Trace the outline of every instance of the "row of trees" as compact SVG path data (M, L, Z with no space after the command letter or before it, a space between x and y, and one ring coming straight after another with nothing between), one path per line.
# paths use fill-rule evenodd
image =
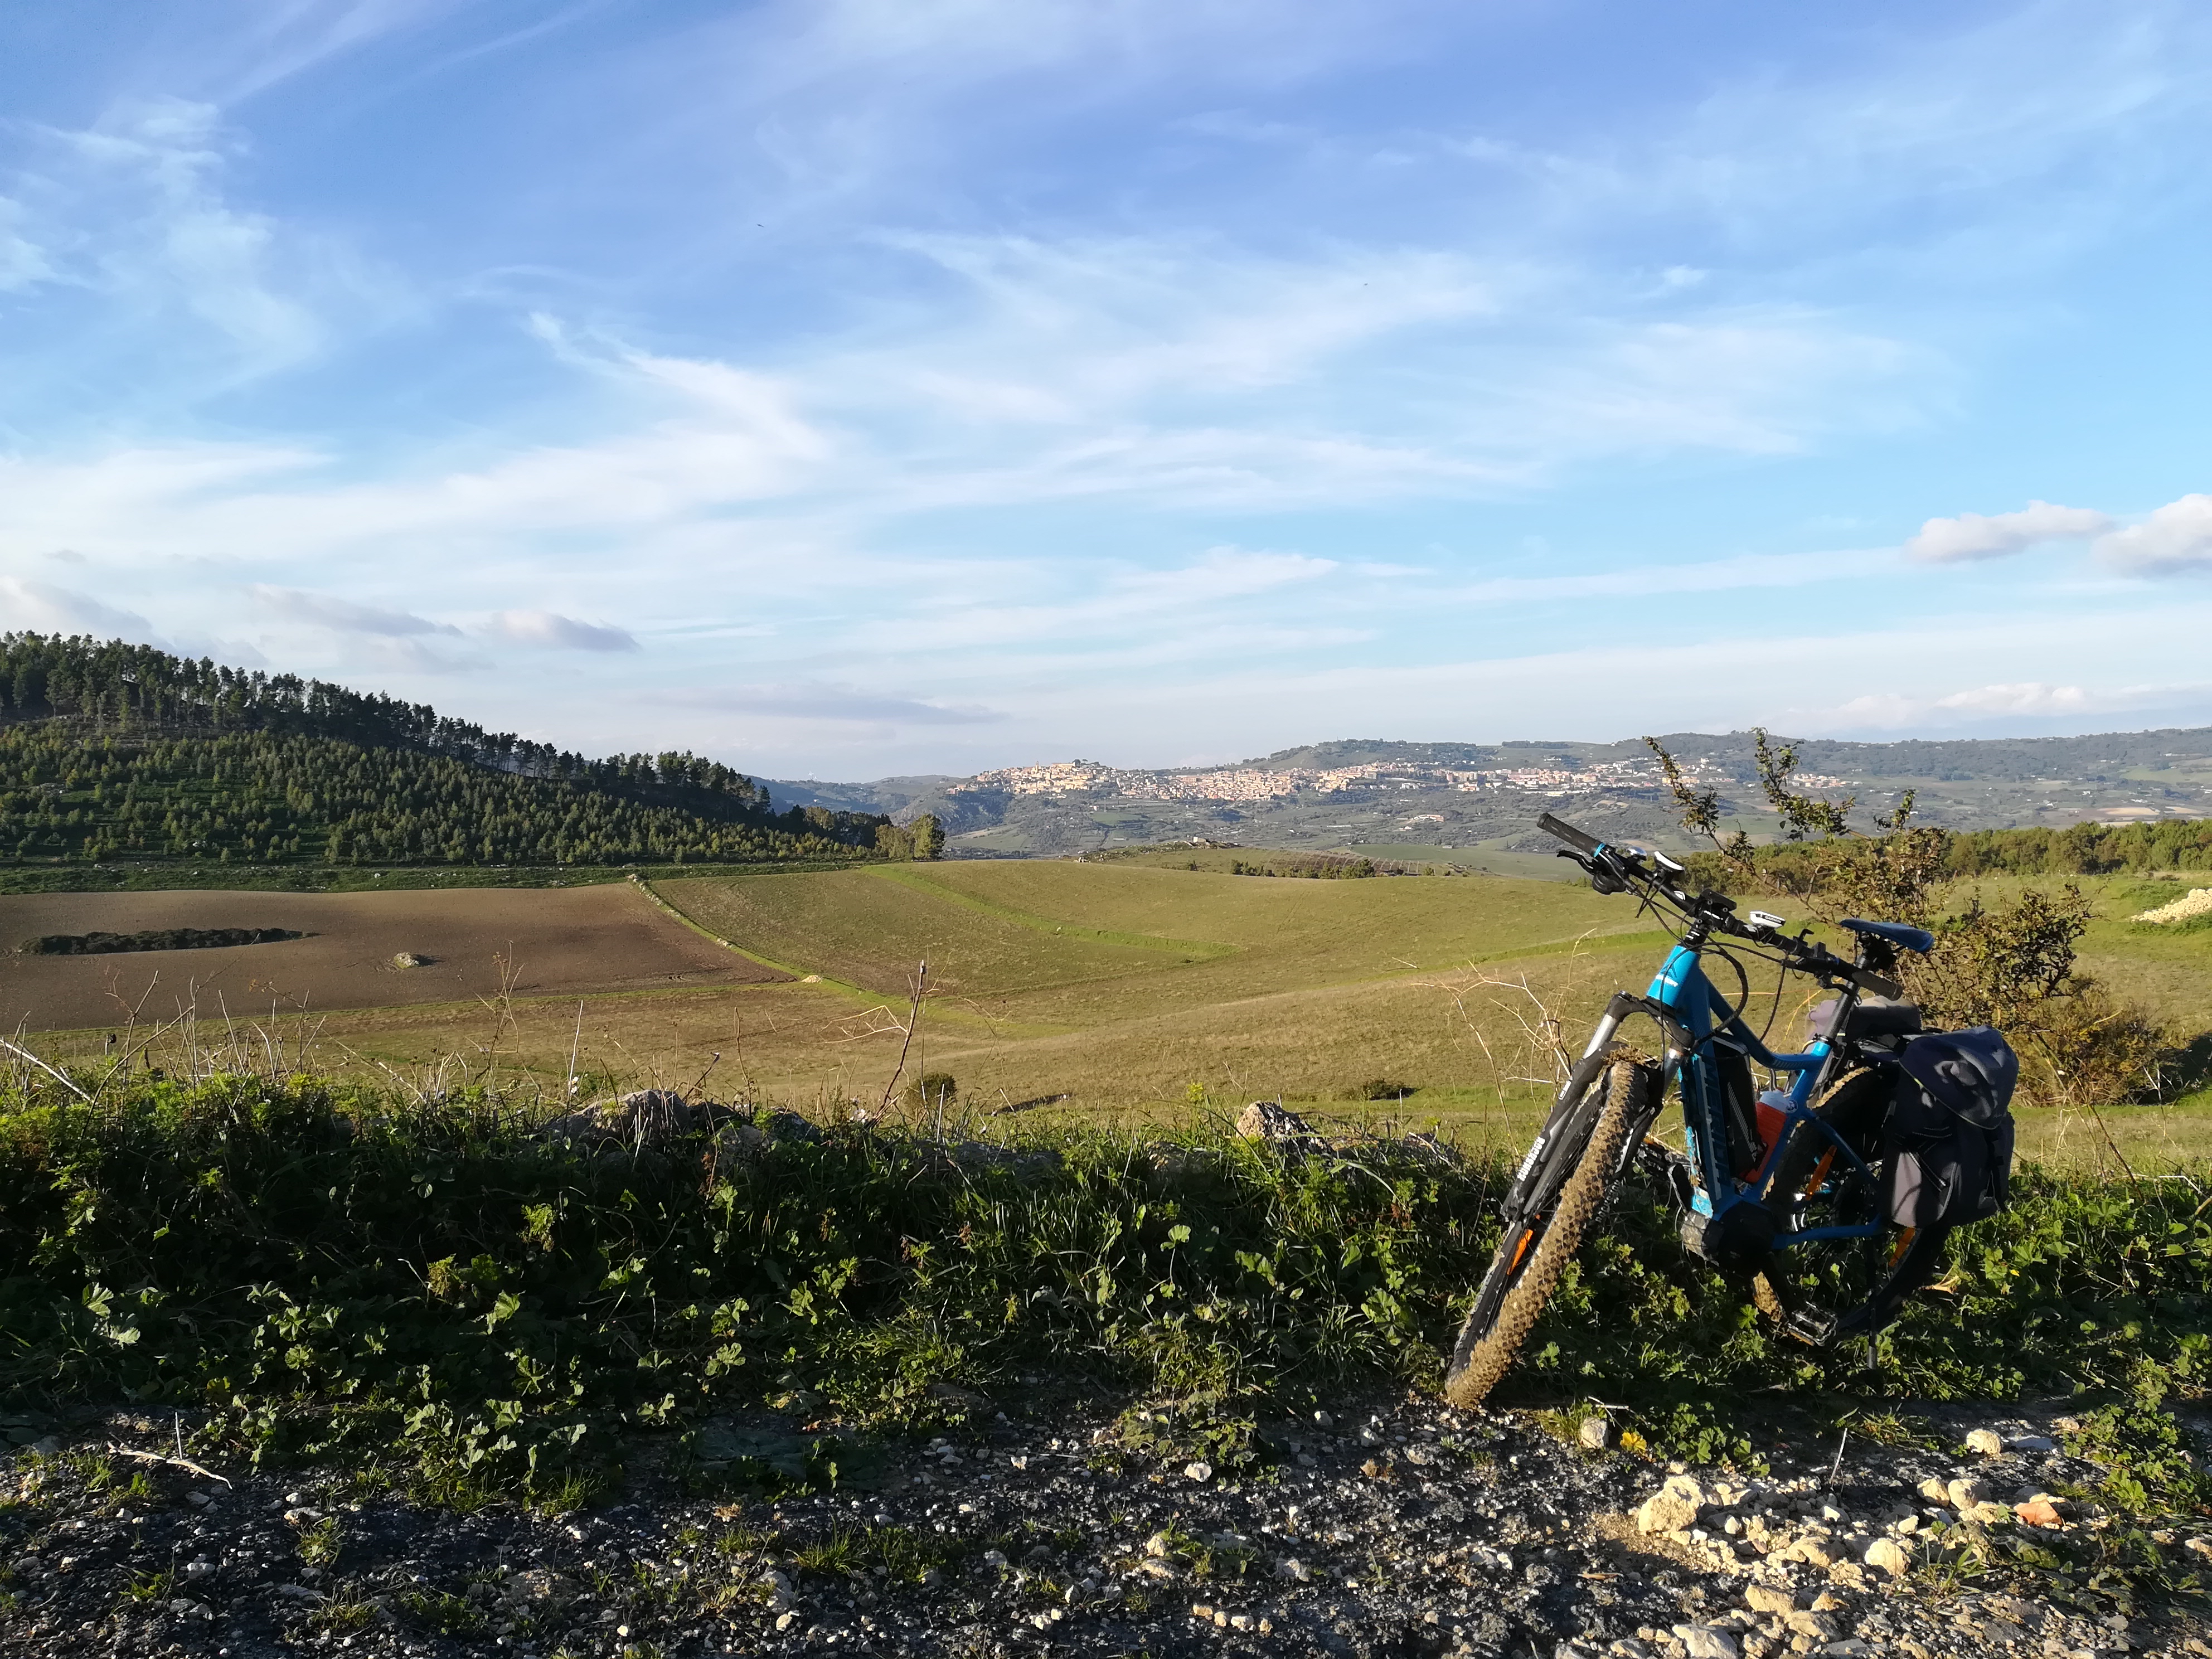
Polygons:
M1945 854L1946 872L1963 876L1992 873L2024 874L2081 874L2212 869L2212 819L2172 820L2116 824L2082 823L2061 830L2041 828L1960 833L1951 836Z
M2082 823L2061 830L2034 828L1941 833L1935 847L1933 875L1948 879L1987 875L2080 875L2212 870L2212 819L2172 820L2116 824ZM1805 842L1785 839L1727 856L1708 851L1692 856L1692 872L1707 885L1734 890L1813 879L1814 866L1827 855Z
M1379 873L1374 861L1364 857L1347 859L1320 855L1301 858L1295 856L1264 862L1251 862L1240 859L1231 860L1229 873L1238 875L1322 879L1365 878ZM1187 867L1193 869L1200 867L1196 860L1190 860Z

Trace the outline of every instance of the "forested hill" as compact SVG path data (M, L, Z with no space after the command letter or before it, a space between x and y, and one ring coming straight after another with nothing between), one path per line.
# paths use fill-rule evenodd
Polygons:
M440 715L434 709L319 681L240 670L121 642L25 634L0 635L0 861L189 860L198 862L556 865L817 860L913 853L913 838L879 815L798 808L779 814L753 779L688 752L589 758Z

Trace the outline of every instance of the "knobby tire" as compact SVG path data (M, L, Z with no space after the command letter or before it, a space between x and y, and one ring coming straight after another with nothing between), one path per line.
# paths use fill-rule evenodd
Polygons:
M1445 1376L1445 1398L1456 1407L1480 1407L1504 1375L1580 1244L1583 1233L1604 1199L1606 1188L1631 1131L1641 1127L1651 1068L1632 1059L1613 1060L1603 1076L1604 1096L1598 1117L1574 1168L1542 1218L1533 1250L1524 1243L1525 1231L1510 1228L1501 1239L1493 1267L1516 1249L1528 1253L1528 1265L1502 1297L1486 1330L1481 1328L1480 1301L1462 1328Z
M1887 1227L1872 1239L1780 1249L1771 1269L1759 1273L1752 1281L1752 1299L1759 1310L1792 1338L1816 1345L1881 1328L1894 1317L1909 1295L1935 1275L1952 1226L1942 1224L1916 1231ZM1772 1205L1790 1223L1862 1223L1881 1216L1884 1188L1878 1119L1861 1107L1851 1123L1837 1126L1869 1164L1874 1181L1847 1169L1824 1133L1808 1125L1801 1125L1778 1152ZM1824 1121L1832 1121L1855 1089L1889 1087L1863 1068L1847 1073L1827 1089L1813 1109ZM1836 1279L1846 1294L1844 1306L1808 1301L1797 1279ZM1826 1335L1817 1339L1796 1316L1808 1310L1826 1322Z

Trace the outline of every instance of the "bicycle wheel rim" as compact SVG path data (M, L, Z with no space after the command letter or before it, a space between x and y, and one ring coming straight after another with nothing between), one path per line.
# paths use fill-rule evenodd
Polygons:
M1784 1212L1786 1230L1802 1231L1829 1227L1876 1228L1864 1237L1819 1240L1774 1251L1765 1273L1785 1307L1812 1311L1830 1322L1833 1336L1880 1328L1896 1315L1906 1296L1928 1280L1940 1260L1949 1228L1911 1229L1890 1225L1878 1170L1854 1165L1839 1155L1821 1158L1807 1185Z

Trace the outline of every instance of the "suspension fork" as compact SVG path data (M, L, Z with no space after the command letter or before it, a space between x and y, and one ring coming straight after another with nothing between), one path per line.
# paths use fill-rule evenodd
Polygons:
M1573 1131L1588 1118L1583 1108L1607 1062L1609 1049L1622 1024L1633 1014L1647 1013L1658 1019L1669 1037L1668 1077L1679 1063L1680 1030L1671 1012L1649 998L1620 991L1610 1000L1581 1057L1558 1092L1545 1124L1522 1163L1502 1208L1509 1224L1522 1218L1529 1193L1548 1190L1559 1162L1580 1153L1582 1137ZM1630 1149L1641 1139L1644 1125L1638 1125L1625 1144L1622 1168Z

